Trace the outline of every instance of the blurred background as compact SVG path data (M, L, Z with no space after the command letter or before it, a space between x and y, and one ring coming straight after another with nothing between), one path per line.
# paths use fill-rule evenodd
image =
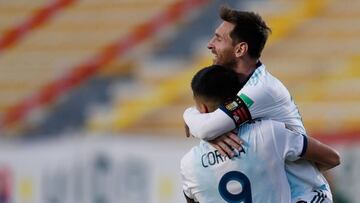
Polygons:
M298 0L292 1L278 0L66 0L0 0L0 203L90 203L139 202L143 203L184 202L179 173L179 160L198 140L184 137L182 114L186 107L193 105L190 83L193 74L201 68L211 64L211 55L205 46L220 23L218 12L221 5L227 4L235 9L257 11L273 30L261 60L271 73L277 77L287 86L298 106L309 134L338 149L341 154L342 164L327 174L337 203L357 203L360 190L360 91L360 2L356 0Z

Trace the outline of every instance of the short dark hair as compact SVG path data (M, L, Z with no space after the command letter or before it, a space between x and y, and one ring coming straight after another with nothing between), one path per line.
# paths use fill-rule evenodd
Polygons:
M220 16L222 20L226 21L235 25L235 26L230 34L231 40L232 38L234 44L241 42L246 42L248 45L248 52L251 58L260 58L263 49L270 33L271 33L271 29L269 28L261 17L261 16L253 12L233 10L226 6L222 6L220 10Z
M203 97L210 100L221 103L228 99L236 96L238 92L241 88L241 84L238 78L236 73L232 70L219 65L212 65L202 69L196 73L191 82L191 86L194 96Z

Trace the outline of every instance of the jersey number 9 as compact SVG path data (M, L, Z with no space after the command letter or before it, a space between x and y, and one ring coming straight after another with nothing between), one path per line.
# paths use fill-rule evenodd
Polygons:
M247 176L244 174L238 171L231 171L227 173L221 178L221 179L219 183L218 189L221 196L224 200L230 203L236 203L240 202L247 203L252 203L251 189L250 182ZM236 181L240 183L242 188L241 192L237 194L230 193L227 188L227 184L231 181Z

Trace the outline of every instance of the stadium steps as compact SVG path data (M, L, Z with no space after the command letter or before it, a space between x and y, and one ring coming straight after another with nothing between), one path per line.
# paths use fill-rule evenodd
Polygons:
M318 16L300 26L291 36L286 37L277 44L266 50L264 54L264 60L272 73L281 79L284 84L288 87L298 105L308 131L323 134L336 134L336 132L358 132L360 120L358 104L360 100L360 72L358 68L360 65L360 60L359 56L360 50L360 41L358 37L360 33L360 14L358 11L360 8L360 2L348 0L344 2L331 1L327 8Z
M8 33L12 31L13 28L21 25L29 18L39 11L39 9L44 7L49 4L49 0L36 0L32 1L19 0L15 1L2 1L0 4L0 36L2 41ZM1 96L0 109L0 114L8 108L8 104L12 104L20 100L23 96L28 94L28 83L24 82L29 79L29 75L27 73L23 74L19 74L19 72L9 64L1 64L0 68L1 72L0 77L0 92ZM19 59L15 56L10 60L16 61ZM36 88L38 80L37 80L32 83ZM38 78L42 78L41 72ZM2 61L2 57L0 54L0 61Z
M111 112L106 117L109 119L102 119L104 115L92 117L89 122L88 129L95 131L109 131L133 133L160 134L183 134L183 126L182 113L187 106L193 105L190 87L190 82L193 75L189 75L178 84L182 86L181 92L178 86L163 93L171 95L178 91L176 98L166 101L166 95L164 99L161 96L144 93L143 97L130 99L129 103L136 103L138 108L128 108L124 105L113 106ZM277 42L294 29L306 19L316 15L326 5L324 1L317 2L309 1L305 1L301 3L295 2L284 11L283 15L276 13L277 15L267 16L273 27L279 28L274 30L274 34L271 40L270 44ZM200 68L211 64L211 59L207 51L206 56L201 55L197 57L196 62L190 66L193 74ZM128 119L124 117L116 122L113 122L118 115L126 115L123 111L135 114L137 118ZM167 81L178 80L180 73L173 73L174 78L166 78ZM154 104L143 102L141 100L150 100L155 98L158 101ZM151 81L157 81L159 77L150 77L146 79L142 78L142 80ZM168 83L158 83L153 89L155 90ZM146 105L146 111L139 106ZM158 105L160 101L162 106ZM185 72L190 71L184 70ZM295 10L298 12L293 12ZM206 51L204 46L204 51Z
M31 0L33 1L23 0L10 1L2 0L0 4L0 36L12 26L21 22L25 19L35 11L42 5L48 1L49 0Z
M189 83L196 70L194 69L189 69L186 71L171 72L167 79L157 77L152 80L145 75L141 76L137 76L141 78L133 86L127 87L122 87L124 91L115 100L109 109L104 113L89 115L86 128L93 132L118 132L121 128L121 132L134 133L148 133L150 128L155 131L150 131L155 133L156 130L164 132L165 131L171 132L174 127L178 128L181 117L179 113L183 111L183 102L179 102L179 96L183 98L187 101L192 100ZM205 66L203 61L198 61L199 67ZM168 103L180 105L169 106ZM170 76L171 75L176 75L176 77ZM137 127L134 126L135 123Z
M101 49L119 39L134 28L138 24L145 21L175 1L156 0L149 6L149 1L145 0L134 1L130 0L117 1L113 0L107 1L82 0L76 2L59 13L48 23L34 30L17 44L9 50L5 50L0 57L0 69L1 73L0 88L0 113L13 104L27 97L37 91L43 85L58 78L69 71L72 67L97 54ZM33 1L6 1L6 4L1 3L0 18L2 22L0 28L4 30L12 24L24 20L25 17L29 17L30 13L42 6L46 1L35 0ZM9 9L15 12L5 11Z

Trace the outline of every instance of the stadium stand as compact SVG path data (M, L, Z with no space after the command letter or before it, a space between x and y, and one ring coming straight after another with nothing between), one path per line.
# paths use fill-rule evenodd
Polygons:
M33 31L18 44L2 54L0 64L2 71L2 81L7 91L2 91L2 109L6 109L3 113L1 127L5 127L22 120L27 121L17 126L28 133L37 125L47 119L42 110L38 110L30 116L27 114L31 111L35 111L38 107L42 107L56 99L81 82L91 77L101 69L105 69L109 62L113 61L111 65L121 69L122 64L126 61L124 57L135 44L141 43L146 44L145 40L167 25L172 23L184 14L207 1L196 0L184 1L156 1L150 6L149 1L108 1L100 6L98 1L80 1L64 10L48 23ZM122 57L122 61L115 64L114 59ZM53 131L62 131L59 127ZM117 70L114 72L123 72Z
M293 32L307 20L313 18L323 11L324 7L326 6L326 2L318 3L320 2L314 3L310 1L302 1L304 2L289 3L283 8L283 12L279 13L277 8L278 6L269 7L256 5L244 5L256 9L262 8L261 13L265 13L267 20L273 28L273 32L267 52L272 53L272 50L276 48L276 45L281 46L282 41L288 34ZM154 134L165 134L173 132L175 134L181 133L183 126L181 119L182 112L186 105L191 105L191 95L182 93L179 92L179 98L165 108L156 108L155 112L148 114L144 114L143 118L131 125L125 126L120 119L116 122L105 127L102 129L112 129L110 126L127 131L140 133L151 132ZM210 63L210 58L205 46L204 42L201 47L196 47L194 53L202 52L195 57L194 64L189 64L189 67L193 67L193 71ZM203 36L203 41L207 40L211 35L213 31L209 30ZM216 18L218 17L212 13L217 13L218 4L213 10L209 9L209 13L213 15ZM123 110L127 106L119 105L115 109ZM178 38L182 39L181 42L187 37L185 33ZM190 81L191 77L188 77L182 81L183 85L186 81ZM268 65L271 71L272 68L274 60ZM218 21L212 20L216 23L212 26L212 30ZM182 45L172 45L174 46L182 48ZM137 110L136 107L129 112L133 112ZM117 111L112 111L115 115L120 113L114 113ZM128 121L125 117L122 121ZM267 63L268 58L265 58L265 62ZM282 1L278 1L279 4L284 2ZM189 86L184 87L189 90ZM194 27L201 26L196 24ZM142 128L135 127L137 126L142 126ZM267 8L269 10L264 10L263 8ZM174 90L170 90L169 92L176 91ZM247 4L251 4L250 0ZM177 43L175 39L173 43ZM159 55L163 57L165 54ZM190 43L188 44L194 44L194 42ZM195 58L202 58L200 60ZM165 50L164 53L168 53ZM267 57L271 59L273 57ZM156 60L160 60L158 57ZM204 15L206 16L206 11ZM194 30L190 28L189 30Z
M20 0L18 1L2 1L0 5L0 8L2 12L0 14L0 33L4 33L9 30L7 29L15 25L17 25L24 21L24 19L39 8L41 6L45 4L46 0L36 0L32 1Z
M113 55L95 71L90 73L84 72L86 80L64 91L64 97L60 94L53 97L58 101L50 106L41 104L41 110L35 110L29 115L22 115L25 121L19 126L25 134L54 134L69 130L84 130L94 132L101 132L163 134L182 134L183 123L181 117L183 109L192 103L189 86L189 82L193 73L198 69L211 63L211 56L204 46L218 22L217 9L224 1L208 1L207 6L197 10L196 15L190 15L190 20L179 23L162 30L160 36L152 35L151 40L143 42L133 51L126 54ZM359 64L358 36L359 32L359 15L356 11L360 7L359 3L348 0L351 4L325 0L313 2L309 0L293 2L275 0L271 1L227 1L231 6L244 7L261 13L273 29L269 44L264 53L263 60L273 74L279 77L290 90L298 104L304 118L305 125L310 132L323 135L345 132L352 134L359 131L356 125L359 121L359 108L356 107L359 100L359 72L356 68ZM127 34L141 30L136 26L169 9L171 4L177 1L156 1L156 5L147 1L109 1L105 3L91 0L73 2L42 26L34 30L18 44L0 55L0 66L5 74L1 75L1 110L3 119L16 103L28 100L29 96L42 92L43 84L59 84L61 77L74 70L74 66L88 62L92 57L100 55L108 50L116 50L116 40L126 38ZM42 6L45 2L35 1L34 6L26 8L29 12ZM214 22L210 26L207 22Z
M289 88L298 104L304 119L305 125L309 130L315 134L328 134L335 135L340 133L353 132L358 132L359 114L358 102L360 98L359 79L359 72L354 69L356 65L359 51L359 42L358 35L360 30L358 25L360 16L357 11L360 6L359 2L349 1L347 3L343 2L329 1L328 5L316 16L309 21L302 24L290 35L266 51L264 58L275 75L279 76Z
M311 134L319 136L346 134L356 136L358 132L359 114L358 102L360 93L359 88L359 74L356 68L358 64L359 43L358 39L359 27L359 15L357 11L360 3L345 3L329 1L306 1L289 3L280 14L276 5L272 7L260 6L263 2L252 5L250 0L249 7L266 14L266 18L273 30L270 43L264 53L263 60L267 65L270 71L281 79L289 89L298 105L303 116L305 125ZM191 104L191 95L179 94L179 98L168 106L146 115L124 131L141 133L166 134L173 132L177 134L182 132L183 124L180 119L184 107ZM200 68L199 64L195 63L192 67ZM203 61L211 62L205 57ZM123 125L118 127L123 130ZM284 1L274 1L280 3Z

